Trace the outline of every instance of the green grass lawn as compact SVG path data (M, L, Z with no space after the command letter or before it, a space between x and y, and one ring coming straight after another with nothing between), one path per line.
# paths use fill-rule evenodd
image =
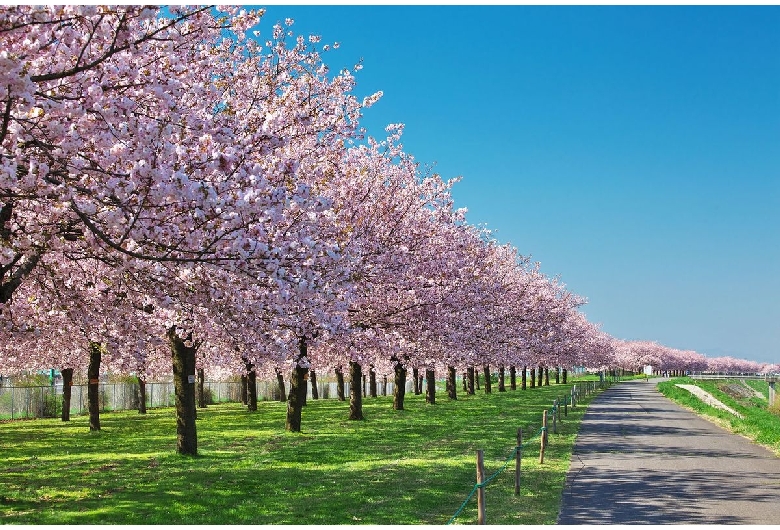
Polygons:
M768 384L764 381L755 381L747 380L743 383L738 380L696 380L688 378L676 378L658 385L659 391L671 399L735 433L740 434L770 449L780 456L780 416L769 410L767 399L754 396L740 390L746 385L758 391L764 396L768 396ZM677 383L682 384L695 384L708 392L723 403L743 415L743 419L722 410L705 404L686 390L676 387Z
M460 393L457 401L449 401L443 391L437 395L437 405L426 405L423 396L407 395L406 411L393 411L391 397L364 398L365 422L348 421L348 403L335 400L310 400L303 412L303 433L284 432L285 403L261 402L255 414L238 404L213 405L198 412L199 457L184 457L175 453L175 417L173 409L155 409L144 415L129 411L102 414L100 432L89 432L87 416L74 417L69 423L48 419L0 423L0 523L41 524L447 524L475 485L475 451L482 448L488 477L500 469L515 449L517 428L522 428L528 441L523 450L521 494L514 495L514 461L486 487L487 524L554 524L576 433L588 399L565 417L556 434L550 433L544 464L539 464L539 430L543 410L550 409L554 398L570 393L571 383L537 388L471 396ZM453 523L476 523L476 499L472 498Z

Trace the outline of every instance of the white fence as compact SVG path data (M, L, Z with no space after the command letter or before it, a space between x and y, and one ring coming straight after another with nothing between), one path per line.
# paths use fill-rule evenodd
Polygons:
M58 381L54 386L29 386L21 387L5 385L0 386L0 420L9 419L56 417L61 416L63 404L62 382ZM114 383L102 382L99 389L99 402L102 411L138 409L140 404L139 384L127 382ZM234 402L241 402L241 381L223 381L211 382L205 381L204 387L207 403ZM173 407L175 403L173 382L146 382L146 408ZM72 385L71 406L69 412L73 415L88 413L87 385ZM277 381L256 381L258 401L279 401L280 397ZM319 399L337 398L337 384L333 382L323 382L317 381ZM388 381L386 387L378 380L377 389L378 393L392 395L393 383ZM413 383L407 380L406 392L411 392ZM348 399L350 384L345 381L345 394ZM307 383L308 399L312 399L311 385ZM286 391L289 392L289 382L286 380Z

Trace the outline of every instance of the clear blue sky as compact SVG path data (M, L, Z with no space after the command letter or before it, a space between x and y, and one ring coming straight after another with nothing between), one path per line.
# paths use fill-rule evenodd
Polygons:
M382 89L385 97L366 113L364 122L373 136L382 137L386 123L406 123L404 149L445 177L463 176L454 193L456 204L469 208L468 222L487 225L501 242L508 242L540 263L544 274L560 277L570 290L589 299L583 311L606 332L621 339L653 340L670 347L695 350L710 357L726 355L763 362L780 362L780 7L690 6L538 6L336 6L268 5L264 28L290 17L297 33L322 35L324 43L341 42L339 51L325 55L333 72L363 59L364 69L356 75L360 98Z

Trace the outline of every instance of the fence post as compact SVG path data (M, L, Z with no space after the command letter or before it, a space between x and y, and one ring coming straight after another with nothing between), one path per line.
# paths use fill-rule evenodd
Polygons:
M576 385L573 385L571 391L571 397L572 407L573 409L576 408L575 398L576 390Z
M477 524L481 525L485 525L485 487L483 483L484 479L484 469L483 450L477 450L476 463L476 477L478 490L477 491L477 501L478 517Z
M567 417L568 415L568 404L569 400L568 396L564 395L563 399L564 401L564 416Z
M543 411L542 424L542 431L540 439L540 458L539 462L540 464L544 463L544 453L546 445L547 439L547 430L548 414L547 410Z
M553 433L557 433L557 415L558 417L557 411L558 401L556 398L553 403L552 415L553 429Z
M515 477L515 495L518 495L520 492L520 485L521 463L522 434L522 429L518 427L517 436L516 454Z

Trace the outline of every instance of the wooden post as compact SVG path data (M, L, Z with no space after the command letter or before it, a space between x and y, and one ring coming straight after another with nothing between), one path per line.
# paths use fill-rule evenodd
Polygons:
M546 447L547 441L547 431L548 413L546 409L543 413L542 422L542 429L540 445L540 458L539 462L540 464L544 463L544 452Z
M567 418L568 412L568 396L564 395L564 416L566 416Z
M518 427L517 436L516 455L515 478L515 495L519 495L520 491L521 458L522 438L522 429Z
M483 485L484 477L484 471L483 450L477 450L476 467L476 478L478 487L477 494L477 499L478 519L477 524L482 525L486 525L485 514L485 486Z
M576 393L576 385L573 385L571 391L571 397L572 407L573 409L576 408L576 401L575 397Z
M558 401L556 398L553 403L553 415L552 419L553 425L553 433L557 433L557 420L558 412L557 414Z

